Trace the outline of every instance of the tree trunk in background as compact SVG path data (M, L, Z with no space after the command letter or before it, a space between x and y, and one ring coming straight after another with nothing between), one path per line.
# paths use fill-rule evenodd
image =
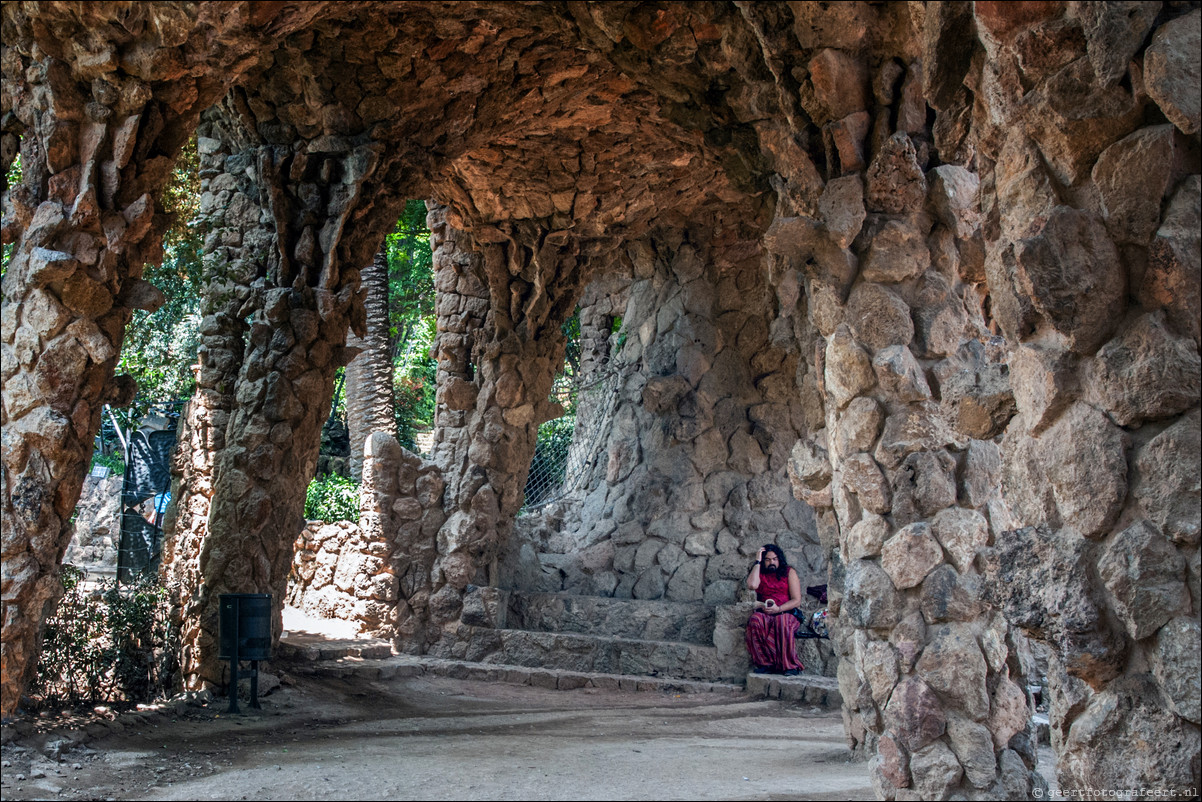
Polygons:
M363 269L361 277L362 290L365 294L367 326L366 336L362 339L348 335L348 347L363 349L346 367L347 420L350 444L350 465L352 476L357 482L361 480L365 439L373 432L380 431L395 434L393 386L388 314L388 267L386 246L382 245L373 262Z

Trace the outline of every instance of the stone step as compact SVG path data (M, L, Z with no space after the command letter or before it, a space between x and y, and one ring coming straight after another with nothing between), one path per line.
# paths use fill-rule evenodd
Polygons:
M554 593L509 591L506 617L500 628L517 629L545 632L568 632L644 640L685 642L708 646L713 644L715 610L713 606L697 603L638 600Z
M391 657L393 653L391 642L385 640L361 638L337 640L309 634L289 634L281 637L274 653L279 660L310 662L321 660L332 660L349 657L364 659L378 659Z
M298 676L316 676L363 679L377 681L427 676L490 682L499 682L562 690L585 688L646 692L743 694L742 684L709 682L683 679L573 671L492 663L488 664L423 656L399 655L383 659L366 659L351 657L294 663L286 666L287 671Z
M692 643L626 638L565 632L541 632L526 630L476 628L467 640L467 650L461 654L438 654L434 656L450 658L461 658L474 662L546 668L579 672L664 677L712 682L740 682L747 668L746 656L722 656L716 647Z
M745 684L747 693L751 696L809 704L837 711L842 705L842 699L836 678L803 674L791 676L749 673L746 678Z

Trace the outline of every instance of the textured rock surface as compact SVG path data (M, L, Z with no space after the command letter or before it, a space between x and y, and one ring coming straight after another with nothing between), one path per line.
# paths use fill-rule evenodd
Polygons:
M1126 278L1115 246L1098 219L1086 212L1062 206L1052 210L1042 230L1019 241L1014 249L1018 288L1050 328L1065 338L1073 351L1080 353L1090 353L1104 342L1123 309Z
M1202 75L1202 57L1200 53L1202 38L1202 12L1195 10L1163 25L1156 32L1145 56L1146 84L1148 92L1170 121L1186 134L1197 134L1202 124L1202 102L1198 98L1196 88Z
M884 543L881 551L882 567L889 575L895 586L900 590L916 586L943 560L942 550L938 542L931 533L931 527L924 523L909 524Z
M1142 317L1100 349L1086 374L1091 391L1098 398L1099 404L1119 425L1128 426L1150 420L1172 417L1197 405L1202 394L1202 359L1193 344L1169 333L1157 314Z
M1133 639L1140 640L1154 633L1176 613L1189 604L1184 580L1185 562L1175 548L1149 522L1141 521L1124 530L1115 537L1099 560L1099 573L1111 596L1112 603Z
M1170 125L1141 129L1106 149L1100 156L1092 172L1092 179L1097 188L1105 209L1104 215L1108 228L1117 242L1147 243L1159 224L1161 202L1175 183L1177 168L1176 138Z
M74 535L63 561L89 571L99 571L106 574L115 572L117 567L117 550L120 539L120 494L123 477L119 475L112 475L104 479L86 478L76 512L74 523Z
M1102 536L1117 518L1127 493L1125 435L1101 413L1086 404L1077 403L1043 436L1045 459L1054 498L1062 520L1069 526L1089 537Z
M1145 307L1151 309L1164 308L1172 326L1183 334L1191 336L1196 347L1202 340L1202 247L1200 243L1202 223L1202 176L1193 175L1184 179L1177 188L1150 247L1149 262L1139 289L1138 297Z
M113 374L130 310L157 302L140 277L167 221L155 205L180 145L198 131L208 238L198 390L189 412L166 559L182 590L179 605L191 683L215 682L215 593L286 590L303 497L346 334L362 320L359 274L407 197L430 197L439 304L436 472L366 502L360 542L344 534L326 586L351 599L397 604L370 610L407 650L487 655L497 606L469 588L511 584L618 597L671 597L714 606L734 602L757 546L777 542L811 582L827 579L849 744L874 758L873 781L881 796L1025 796L1039 787L1025 735L1025 633L1048 642L1052 730L1062 787L1197 784L1198 727L1182 673L1198 612L1197 435L1199 312L1198 8L1185 4L643 4L233 4L219 6L4 4L3 168L21 151L22 184L5 188L4 242L13 244L0 322L3 392L4 713L12 709L36 654L36 629L58 593L56 575L102 403L133 395ZM577 497L530 524L514 524L539 424L558 412L548 395L564 349L561 326L578 304L595 366L611 355L620 375L611 426ZM570 638L509 637L528 658ZM605 349L616 316L624 320L616 354ZM732 655L734 619L714 629Z
M1199 425L1200 413L1195 410L1158 435L1139 451L1134 463L1140 476L1132 494L1139 500L1144 514L1178 544L1197 546L1200 536L1200 518L1202 514L1202 480L1202 429Z
M1101 783L1116 787L1138 782L1140 777L1152 776L1174 783L1191 783L1197 771L1196 762L1200 744L1198 731L1166 708L1152 678L1145 674L1134 674L1114 683L1112 687L1094 696L1074 723L1064 744L1061 760L1076 776L1089 776ZM1102 759L1104 753L1121 759Z
M1109 630L1099 608L1098 596L1101 591L1091 588L1087 573L1091 558L1088 543L1079 536L1039 527L1027 527L1003 533L993 549L985 557L984 597L999 608L1010 622L1036 638L1054 644L1059 648L1062 662L1069 674L1095 685L1108 681L1118 674L1126 655Z
M1153 655L1153 674L1174 713L1198 725L1202 716L1202 678L1202 639L1199 624L1195 621L1184 618L1176 618L1160 629Z
M320 618L334 618L356 622L361 632L375 637L392 638L399 635L406 641L418 634L415 630L422 611L412 609L419 590L428 588L428 576L435 554L435 536L445 519L441 503L444 481L437 467L402 448L390 434L373 433L366 441L361 494L361 516L358 522L309 522L297 540L288 595L289 604Z

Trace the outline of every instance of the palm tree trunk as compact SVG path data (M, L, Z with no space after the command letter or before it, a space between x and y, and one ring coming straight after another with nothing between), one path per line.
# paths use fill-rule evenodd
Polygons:
M361 339L348 333L348 346L363 349L346 367L347 420L350 444L350 465L352 476L356 481L361 480L364 442L372 432L383 431L395 434L394 403L388 312L388 263L385 243L372 262L362 270L361 281L364 293L367 324L366 336Z

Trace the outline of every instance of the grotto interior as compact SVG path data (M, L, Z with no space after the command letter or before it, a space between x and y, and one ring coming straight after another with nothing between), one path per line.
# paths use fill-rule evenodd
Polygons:
M3 279L3 711L13 711L37 655L39 627L62 593L58 576L103 404L127 402L134 388L114 371L130 312L162 303L141 267L159 257L166 218L159 198L180 148L195 134L200 152L207 284L197 380L178 459L163 571L177 588L188 687L217 683L216 598L226 592L272 592L279 608L305 546L303 506L338 368L355 355L346 338L365 329L360 276L408 198L429 198L438 295L438 406L433 454L422 460L379 432L365 445L362 519L332 582L350 597L364 626L404 651L489 661L548 661L570 647L573 616L613 618L615 636L681 644L615 656L615 670L727 679L746 674L741 581L760 543L779 543L807 584L830 583L831 647L807 661L837 678L849 746L868 760L881 798L1025 798L1037 789L1027 687L1032 640L1046 649L1052 743L1066 788L1199 785L1200 504L1199 3L1191 2L268 3L227 0L207 3L15 2L3 5L3 172L20 152L22 182L4 188L3 241L14 249ZM593 413L607 421L573 494L519 519L538 426L559 414L550 390L564 355L563 323L578 307L590 367L614 388ZM568 628L556 638L512 626L541 616Z

